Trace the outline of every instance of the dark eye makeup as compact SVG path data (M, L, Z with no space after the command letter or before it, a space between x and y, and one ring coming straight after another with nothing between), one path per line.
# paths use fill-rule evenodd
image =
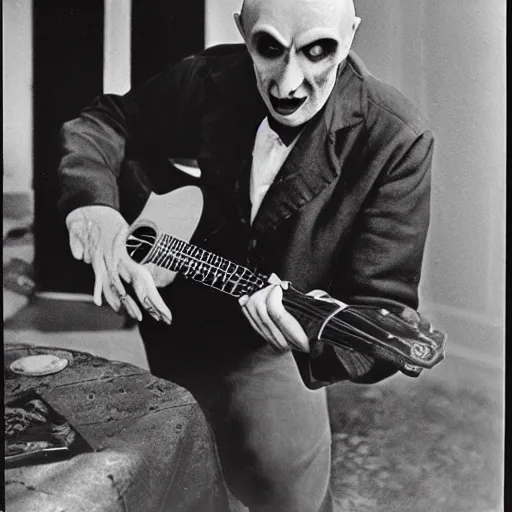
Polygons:
M322 60L336 53L338 43L332 39L321 39L309 44L301 49L301 50L309 60L313 62L317 62Z
M320 39L301 48L301 52L312 62L318 62L336 53L338 44L334 39ZM273 59L282 56L286 49L286 48L272 36L264 31L255 35L255 47L258 53L263 57L269 59Z
M266 33L261 33L256 35L256 39L255 46L258 53L264 57L269 59L276 58L282 55L285 50L284 46L279 43L275 38L270 35Z

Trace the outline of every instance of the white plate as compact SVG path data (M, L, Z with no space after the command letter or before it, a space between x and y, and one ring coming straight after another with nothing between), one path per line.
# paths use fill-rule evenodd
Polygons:
M43 354L39 355L34 355L21 358L11 363L10 368L14 373L22 375L33 376L43 376L52 374L62 371L68 364L68 360L49 354Z

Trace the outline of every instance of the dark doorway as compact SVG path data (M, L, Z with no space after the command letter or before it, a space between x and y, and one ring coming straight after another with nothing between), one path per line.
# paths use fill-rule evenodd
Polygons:
M35 266L38 288L43 291L54 291L92 293L93 281L92 272L88 265L73 259L68 246L68 236L64 221L57 211L59 192L57 169L60 161L59 132L64 122L78 116L80 110L102 92L103 82L103 0L68 0L64 1L33 0L34 26L34 174L33 183L35 199L34 213L35 257Z
M190 0L183 2L174 2L167 0L132 0L132 86L136 86L150 78L165 68L166 64L177 62L187 56L202 50L204 46L204 0Z
M103 77L104 0L34 0L34 164L35 220L34 224L36 277L39 290L78 293L93 293L93 273L89 266L73 259L68 246L68 235L63 218L58 214L57 205L60 193L57 177L57 170L60 159L59 132L63 123L78 116L80 110L102 93ZM132 86L138 85L163 69L167 63L177 61L184 57L204 48L204 0L190 0L186 2L172 2L168 0L132 0Z

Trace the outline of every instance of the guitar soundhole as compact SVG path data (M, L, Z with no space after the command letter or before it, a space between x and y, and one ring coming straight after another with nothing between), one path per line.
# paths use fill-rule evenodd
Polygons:
M153 247L157 239L157 234L154 228L147 226L142 226L135 229L128 237L126 243L127 252L132 259L138 263L141 263L149 253Z

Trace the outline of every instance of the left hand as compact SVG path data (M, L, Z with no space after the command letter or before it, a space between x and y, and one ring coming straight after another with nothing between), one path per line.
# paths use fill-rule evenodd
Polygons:
M242 311L254 329L269 343L279 351L283 352L292 349L306 352L310 351L309 341L306 334L296 319L286 311L282 303L283 292L282 283L273 273L271 279L274 283L256 292L250 296L245 295L239 299Z

